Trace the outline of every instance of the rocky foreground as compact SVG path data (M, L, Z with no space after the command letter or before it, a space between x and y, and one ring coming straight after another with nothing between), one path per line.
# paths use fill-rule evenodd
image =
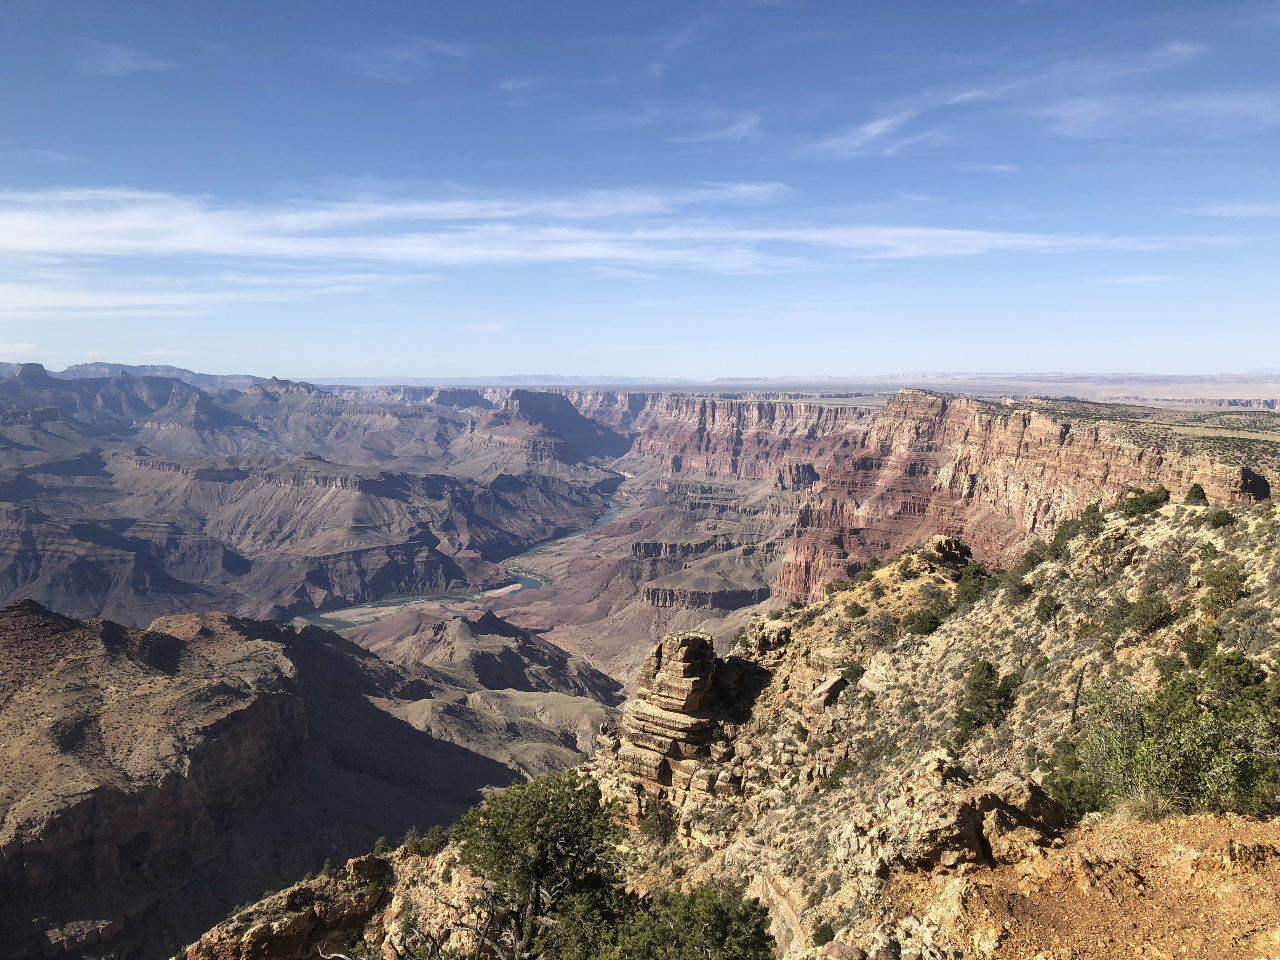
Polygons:
M1187 813L1173 800L1131 797L1082 818L1064 778L1065 748L1099 723L1094 692L1119 682L1177 693L1203 668L1271 697L1262 667L1280 648L1280 528L1275 507L1181 506L1150 496L1129 498L1120 510L1090 514L1030 551L1008 576L993 583L955 539L937 539L853 583L835 584L823 600L756 619L726 656L695 632L670 636L652 650L619 723L605 731L588 769L629 824L630 883L641 892L717 879L741 880L767 906L781 957L892 960L1167 957L1260 958L1280 951L1280 821L1210 811ZM353 861L334 874L302 882L237 913L185 951L186 960L290 960L355 945L392 957L422 931L465 947L457 916L440 907L474 883L448 844L436 849L407 848ZM1275 809L1265 781L1255 795Z

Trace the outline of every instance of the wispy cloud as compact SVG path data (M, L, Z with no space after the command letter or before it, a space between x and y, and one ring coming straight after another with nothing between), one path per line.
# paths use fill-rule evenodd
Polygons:
M114 77L146 72L165 72L175 68L175 63L155 57L131 47L94 42L86 53L79 58L77 65L82 72L95 75Z
M478 198L471 200L353 200L280 205L219 204L206 198L116 188L0 193L0 252L13 256L199 260L248 259L260 270L265 263L365 265L352 274L483 265L546 264L550 262L640 269L707 270L725 274L809 268L841 261L975 255L995 252L1160 251L1230 242L1230 238L1207 236L1160 237L1001 232L997 230L870 224L816 224L772 218L756 224L740 210L731 220L708 215L718 207L770 200L786 190L776 184L722 183L665 191L611 191L564 197ZM8 305L50 292L9 289L0 296ZM208 296L251 297L257 293L228 286Z
M386 82L401 83L413 81L431 69L441 60L464 59L472 55L472 48L465 44L424 37L407 37L379 46L368 47L347 56L347 61L356 72L367 78Z
M808 145L804 152L815 156L850 157L859 155L870 145L898 131L908 123L922 115L925 109L907 109L873 119L844 130Z
M980 104L1019 100L1053 101L1040 109L1056 132L1073 122L1067 113L1106 109L1102 100L1062 100L1063 91L1099 90L1124 78L1178 66L1204 54L1206 46L1185 41L1173 41L1156 48L1124 56L1069 59L1016 76L989 78L969 85L933 89L886 106L873 117L802 145L800 154L814 157L847 158L870 155L898 156L910 147L940 142L947 137L936 125L939 119L954 110ZM929 123L927 129L911 129Z
M6 358L25 357L35 355L39 352L39 348L33 343L21 341L0 341L0 355Z
M1247 219L1261 219L1280 218L1280 202L1265 202L1256 202L1212 203L1195 208L1192 212L1200 215Z
M712 143L739 142L758 139L761 131L761 117L753 112L742 112L735 114L724 114L711 122L711 126L704 130L679 136L673 136L669 138L672 142L695 143Z
M1017 173L1020 169L1019 165L1011 163L980 163L978 164L965 164L961 165L961 169L977 172L982 172L1004 174Z
M1095 137L1126 136L1163 130L1182 134L1192 131L1201 136L1227 136L1280 126L1280 90L1226 92L1150 97L1137 96L1066 100L1052 105L1043 111L1052 132L1065 137Z

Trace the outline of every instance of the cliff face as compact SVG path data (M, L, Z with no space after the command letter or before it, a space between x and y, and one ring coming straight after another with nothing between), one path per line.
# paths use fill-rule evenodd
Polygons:
M904 391L883 409L858 446L816 466L819 476L801 508L793 532L795 540L780 569L775 587L782 597L812 597L823 584L847 574L869 556L888 556L931 534L961 536L982 559L1004 566L1033 538L1048 538L1057 525L1093 502L1112 502L1130 488L1164 485L1180 499L1193 483L1200 483L1213 500L1229 503L1258 500L1270 494L1268 485L1250 470L1173 449L1142 446L1099 424L1056 418L1027 409L1007 409L970 399Z

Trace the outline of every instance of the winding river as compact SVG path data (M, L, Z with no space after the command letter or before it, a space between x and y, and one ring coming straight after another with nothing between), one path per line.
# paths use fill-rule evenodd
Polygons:
M484 591L451 592L411 595L364 603L345 608L298 616L294 621L318 625L334 631L369 623L418 604L435 603L446 604L470 601L482 596L504 596L524 590L537 589L551 582L543 576L539 576L521 565L522 560L536 556L565 541L591 532L614 520L621 510L621 505L610 499L608 509L591 525L542 543L535 547L506 559L502 563L516 583Z

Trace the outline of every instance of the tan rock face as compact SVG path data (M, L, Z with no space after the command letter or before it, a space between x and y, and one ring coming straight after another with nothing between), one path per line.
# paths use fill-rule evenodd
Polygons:
M717 662L709 636L696 633L682 633L669 636L655 646L641 668L637 691L625 709L619 725L619 756L624 769L636 777L642 788L654 791L670 786L675 778L689 775L688 762L706 754L705 748L715 730L716 720L703 709L703 702L712 686Z

